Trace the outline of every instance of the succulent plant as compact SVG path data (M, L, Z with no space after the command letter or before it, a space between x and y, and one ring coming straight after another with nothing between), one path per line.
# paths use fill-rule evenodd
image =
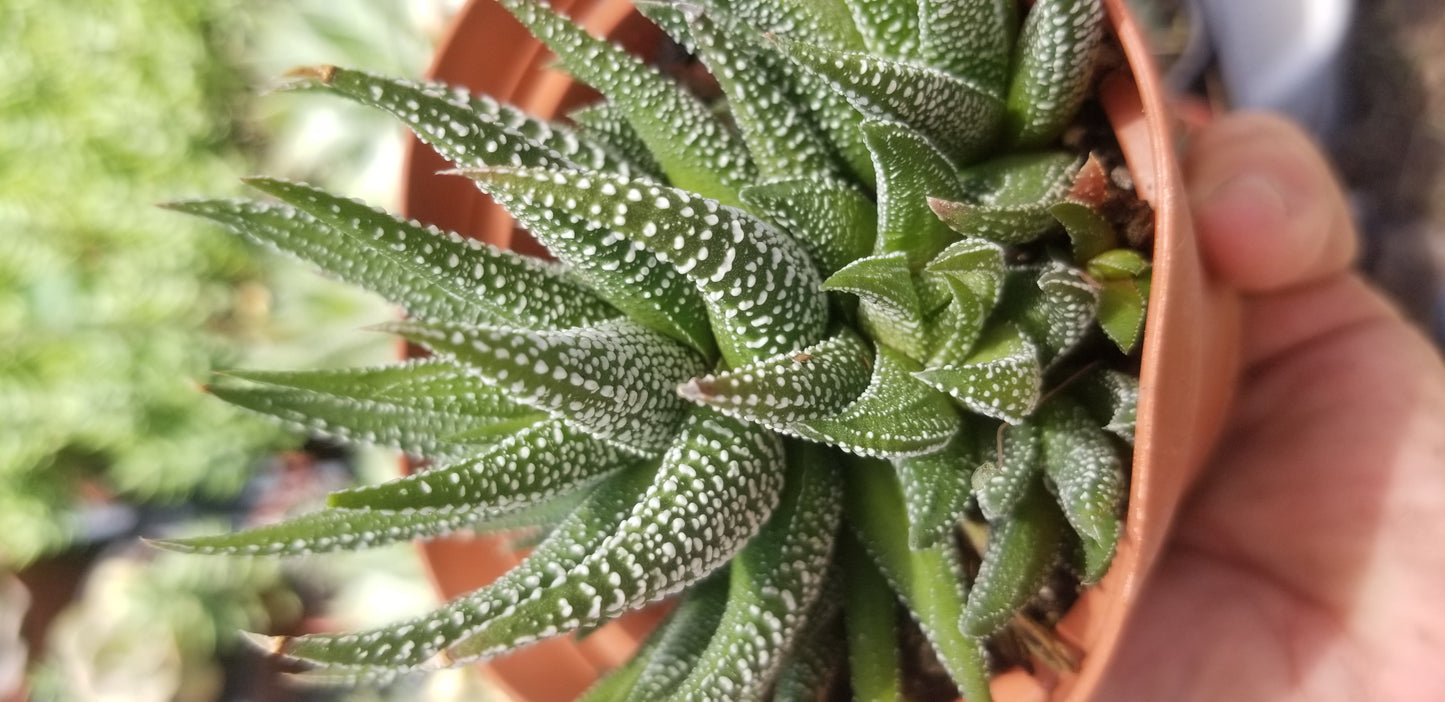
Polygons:
M334 93L395 114L532 232L556 260L538 261L436 230L302 184L261 177L247 181L275 201L198 200L173 204L391 298L409 317L379 326L431 352L394 366L324 371L226 373L210 389L224 400L343 438L398 447L433 466L387 483L333 493L327 509L268 527L160 544L192 552L292 556L470 531L543 530L529 559L497 581L422 618L371 631L262 640L315 680L357 683L495 656L542 638L591 629L630 610L675 595L680 602L636 657L593 690L594 699L800 699L824 684L846 654L853 689L863 699L898 693L901 630L918 629L956 688L971 700L987 699L991 635L1047 628L1048 608L1028 607L1042 588L1084 587L1105 573L1119 537L1137 386L1130 354L1140 339L1150 270L1138 228L1123 226L1141 206L1109 179L1081 114L1105 40L1100 0L988 0L639 3L638 8L710 69L722 96L707 99L533 0L501 0L578 78L606 97L563 122L545 122L481 95L328 66L295 71L290 88Z

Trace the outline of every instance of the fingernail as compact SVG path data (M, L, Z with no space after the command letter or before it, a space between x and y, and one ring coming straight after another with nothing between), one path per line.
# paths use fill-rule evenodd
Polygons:
M1211 218L1217 217L1242 224L1248 223L1268 230L1285 223L1289 209L1282 188L1274 179L1258 173L1245 173L1229 179L1196 201L1196 213Z

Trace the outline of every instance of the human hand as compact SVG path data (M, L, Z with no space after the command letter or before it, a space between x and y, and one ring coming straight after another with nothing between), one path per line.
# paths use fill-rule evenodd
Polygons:
M1222 118L1195 136L1185 166L1202 252L1212 275L1244 295L1243 374L1235 406L1216 451L1185 503L1157 570L1148 582L1098 699L1125 701L1445 700L1445 365L1435 350L1385 299L1349 267L1357 245L1343 195L1323 157L1298 129L1278 118L1243 114Z

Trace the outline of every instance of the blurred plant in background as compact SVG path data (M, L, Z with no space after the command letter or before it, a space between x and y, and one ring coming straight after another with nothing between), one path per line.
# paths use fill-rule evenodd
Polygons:
M0 10L0 244L0 414L0 561L16 566L68 542L84 524L75 504L113 495L163 501L235 494L261 450L284 442L277 427L204 399L190 380L247 358L304 355L338 363L354 360L329 357L354 341L336 342L329 330L354 328L357 318L375 321L387 314L379 302L293 275L230 239L180 217L135 204L230 187L262 158L280 161L293 175L327 181L320 163L348 173L358 161L387 176L361 190L389 192L399 147L393 126L326 128L337 117L270 100L256 119L249 59L274 76L274 65L317 55L376 64L376 54L352 55L364 44L396 47L395 56L377 67L417 73L431 44L422 30L407 33L403 0L375 3L350 18L363 36L351 33L332 3L154 2L116 3L102 14L87 0L8 0ZM277 126L281 148L265 149L248 125ZM390 41L374 43L369 35L385 25ZM371 352L384 356L386 342L378 340Z
M91 567L74 603L56 619L44 649L30 649L33 699L241 700L234 681L216 682L220 663L236 663L235 630L291 626L315 600L356 602L381 579L409 583L419 611L432 603L409 552L329 564L320 572L245 562L197 564L133 546L139 529L187 532L194 514L239 521L287 488L287 468L297 454L276 454L304 437L205 397L195 380L228 366L354 365L386 358L396 351L388 339L355 330L395 315L382 301L317 279L197 222L143 204L232 189L240 176L259 171L282 172L393 205L403 137L395 125L364 110L340 110L330 101L257 94L289 66L325 61L418 75L457 0L377 0L363 5L315 0L246 0L95 2L91 0L6 0L0 4L0 586L0 700L18 659L13 629L26 599L8 576L53 553L81 553ZM395 470L391 458L348 458L343 472ZM31 585L36 610L54 594ZM426 684L451 686L471 696L470 683L443 680Z
M199 568L168 556L145 553L132 558L109 558L99 562L87 580L82 596L55 620L48 637L50 654L31 684L32 699L109 700L171 700L193 702L219 699L225 683L220 666L211 663L216 651L235 648L221 644L234 638L235 628L300 615L301 599L284 584L278 565L250 559L231 559Z
M244 249L133 203L159 199L175 189L231 182L242 159L233 139L232 116L245 89L241 74L216 62L213 48L229 3L116 3L113 12L98 13L84 0L12 0L0 13L0 209L0 400L0 562L18 566L68 543L83 527L84 504L112 495L174 501L192 493L220 496L239 490L258 451L282 440L276 427L212 407L188 380L237 354L225 340L255 334L265 312L260 270Z

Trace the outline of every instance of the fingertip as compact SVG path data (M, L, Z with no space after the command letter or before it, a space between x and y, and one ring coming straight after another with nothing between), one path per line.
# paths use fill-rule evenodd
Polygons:
M1295 241L1288 223L1288 206L1275 180L1256 171L1245 171L1194 197L1195 219L1203 255L1213 273L1233 286L1246 290L1269 288L1290 274L1281 262L1297 258L1301 242Z
M1328 162L1311 140L1292 123L1271 115L1243 113L1224 117L1197 134L1185 159L1186 176L1202 253L1213 275L1245 292L1268 292L1309 282L1346 270L1356 253L1357 241L1345 198Z

